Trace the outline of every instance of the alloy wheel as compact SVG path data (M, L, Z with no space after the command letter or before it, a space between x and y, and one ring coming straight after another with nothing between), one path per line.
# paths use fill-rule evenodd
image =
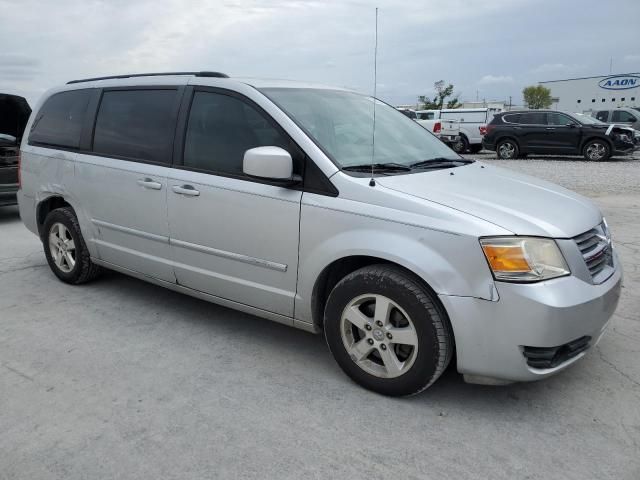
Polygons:
M606 148L604 144L598 142L594 142L589 145L586 150L587 157L591 160L600 160L605 157L606 153Z
M500 145L499 149L499 153L501 158L509 159L514 157L515 155L515 147L512 143L508 142L505 142Z
M49 250L52 258L55 264L62 272L67 273L71 272L75 266L76 262L76 249L74 241L69 230L61 223L58 222L53 224L50 230L48 239L49 243Z
M344 346L353 362L366 372L379 378L392 378L400 376L407 372L412 366L418 353L418 337L415 327L408 314L394 301L382 295L374 294L365 294L355 298L346 306L341 317L340 326L340 332Z

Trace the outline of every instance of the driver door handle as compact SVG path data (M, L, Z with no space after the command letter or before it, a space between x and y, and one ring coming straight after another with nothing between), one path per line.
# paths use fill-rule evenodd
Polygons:
M184 185L180 186L175 184L172 188L173 191L177 194L188 196L199 196L200 192L197 190L191 185Z

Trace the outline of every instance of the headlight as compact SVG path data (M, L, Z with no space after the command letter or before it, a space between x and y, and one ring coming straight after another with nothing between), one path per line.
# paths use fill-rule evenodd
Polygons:
M496 280L515 282L534 282L569 275L570 271L555 241L551 239L532 237L496 237L492 238L481 238L480 242L485 256Z

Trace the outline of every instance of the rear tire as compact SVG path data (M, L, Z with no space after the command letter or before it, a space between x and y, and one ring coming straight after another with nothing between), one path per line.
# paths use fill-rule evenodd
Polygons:
M518 157L519 153L519 148L517 144L514 140L510 139L506 139L499 142L496 147L496 151L498 159L509 160L514 159Z
M460 154L465 153L468 151L469 147L469 143L467 139L464 135L460 135L459 140L453 144L452 144L451 148L457 153Z
M608 143L603 140L595 139L586 143L583 148L583 155L587 161L605 161L609 159L611 155L611 149Z
M358 270L344 277L331 292L325 309L324 330L327 343L335 359L344 372L355 382L368 389L388 396L404 396L419 393L435 382L449 364L453 350L453 337L447 316L434 294L423 285L417 278L398 267L386 265L372 265Z
M81 233L77 218L73 210L68 207L52 210L47 216L44 223L42 240L47 261L54 274L62 281L71 284L79 284L87 282L98 276L101 272L101 268L93 263Z

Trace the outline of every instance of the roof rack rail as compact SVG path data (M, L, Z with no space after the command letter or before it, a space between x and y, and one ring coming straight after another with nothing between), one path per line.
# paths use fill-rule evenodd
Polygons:
M110 79L119 79L139 77L162 76L175 76L190 75L198 77L230 78L229 76L221 72L205 71L201 71L197 72L169 72L153 73L131 74L118 75L72 80L67 82L67 84L71 84Z

